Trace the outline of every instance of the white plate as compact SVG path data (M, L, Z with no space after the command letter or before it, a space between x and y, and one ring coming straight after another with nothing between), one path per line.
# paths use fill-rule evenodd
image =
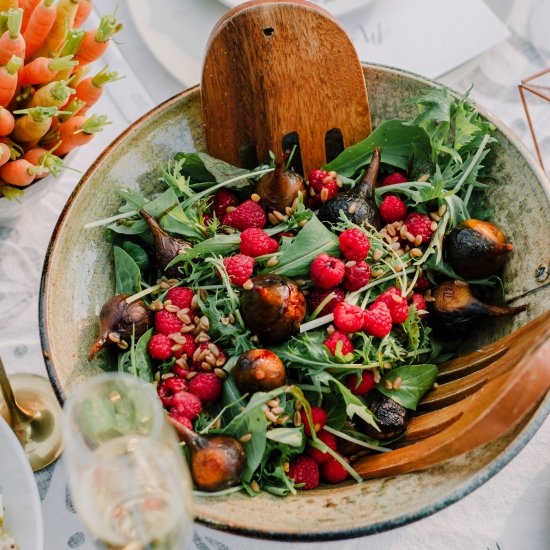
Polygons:
M34 476L26 457L17 439L2 417L0 417L0 492L2 492L5 510L5 518L4 525L11 533L22 550L44 550L44 538L43 523L40 499Z
M370 0L309 0L322 7L336 16L343 15L362 7L369 3ZM223 4L232 8L249 0L218 0Z

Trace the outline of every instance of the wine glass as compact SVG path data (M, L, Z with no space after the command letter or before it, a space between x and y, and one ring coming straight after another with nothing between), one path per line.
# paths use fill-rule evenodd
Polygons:
M144 384L128 374L106 374L95 377L79 388L67 402L64 421L65 453L74 504L88 531L94 536L99 547L111 550L183 550L190 541L192 533L192 486L182 451L172 427L165 422L163 410L152 386Z

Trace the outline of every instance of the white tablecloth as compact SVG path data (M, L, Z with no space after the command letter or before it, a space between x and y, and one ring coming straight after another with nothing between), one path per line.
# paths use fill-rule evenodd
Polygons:
M550 549L550 420L547 420L527 447L499 473L479 489L456 504L428 518L389 532L357 540L315 544L314 548L331 549L445 549L539 550ZM0 353L10 372L45 372L40 351L37 320L39 279L46 247L60 210L79 178L79 173L67 171L58 181L49 184L47 192L16 220L0 221ZM71 160L71 166L84 171L107 144L131 122L152 106L180 91L181 85L161 69L141 41L124 3L118 13L126 26L120 45L111 52L108 60L112 68L130 75L125 81L113 85L94 111L109 114L114 123ZM480 57L478 63L467 72L455 71L442 80L458 89L465 90L474 83L473 96L503 120L532 147L516 86L521 79L543 68L548 61L543 60L530 43L525 29L531 2L517 1L512 15L511 38ZM63 462L62 460L36 476L42 499L46 533L46 550L89 549L94 548L72 507ZM290 544L257 541L220 533L197 525L194 537L194 547L200 550L291 548ZM550 161L550 104L532 102L542 148L548 165ZM106 0L95 0L104 14L114 4ZM307 545L293 544L293 548Z

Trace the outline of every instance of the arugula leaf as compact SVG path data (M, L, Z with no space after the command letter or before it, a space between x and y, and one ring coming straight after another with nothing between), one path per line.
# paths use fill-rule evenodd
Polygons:
M151 358L147 351L147 347L153 333L153 329L151 328L140 337L138 341L132 349L130 355L130 366L128 372L147 382L153 383L153 368Z
M385 385L383 380L375 387L383 394L391 398L406 408L415 410L423 395L433 386L438 374L438 370L436 366L432 364L423 364L421 365L408 365L392 369L385 377L393 383L397 377L401 377L401 384L399 389L388 389Z
M181 152L176 155L176 161L185 160L181 166L181 172L195 181L200 182L206 182L214 180L217 184L234 177L247 174L249 170L236 167L219 159L217 159L203 152L193 153L185 153ZM252 183L248 180L243 180L238 186L243 187Z
M279 443L293 447L302 447L304 442L304 434L302 428L279 427L281 428L275 428L267 432L267 439Z
M149 259L147 254L143 248L135 244L130 241L125 241L121 244L123 249L128 255L130 255L141 271L143 271L147 269L149 265Z
M119 247L113 246L115 274L115 294L127 294L131 295L141 291L141 274L140 269L134 260L126 251Z

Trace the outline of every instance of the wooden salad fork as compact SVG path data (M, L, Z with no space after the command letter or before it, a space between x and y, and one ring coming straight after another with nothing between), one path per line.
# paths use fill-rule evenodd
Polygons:
M550 312L547 312L509 335L477 351L442 364L438 380L442 385L426 394L418 409L432 411L413 417L402 441L409 444L387 453L368 456L358 460L353 466L360 475L366 478L382 477L406 473L430 467L474 449L500 437L516 427L538 404L550 388Z
M293 161L294 168L306 175L336 157L343 149L367 137L372 129L366 86L361 65L351 41L344 30L328 12L305 0L257 0L241 5L227 13L218 23L212 32L207 47L203 70L201 89L202 112L209 155L249 169L269 160L270 150L278 157L285 151L297 146Z

